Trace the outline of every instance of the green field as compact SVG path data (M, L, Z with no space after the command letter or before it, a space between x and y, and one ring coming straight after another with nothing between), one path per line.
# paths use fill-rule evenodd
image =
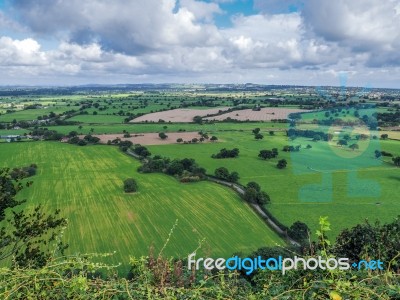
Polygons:
M69 254L76 253L107 252L118 251L110 262L120 262L127 263L130 255L147 255L149 246L154 245L156 255L167 240L169 232L177 219L178 223L163 254L184 257L198 247L199 240L205 239L201 249L202 253L214 256L228 256L235 252L241 251L245 253L263 246L272 246L276 243L284 244L251 209L230 189L208 182L182 184L172 177L161 174L139 174L136 170L140 163L111 146L92 146L80 147L54 142L28 142L23 143L0 144L0 166L16 167L36 163L38 167L38 174L31 179L35 182L32 187L21 192L21 197L29 199L28 206L40 203L48 210L59 208L70 222L65 233L65 240L70 246L68 250ZM124 194L121 182L129 176L138 180L139 192L132 194Z
M195 158L209 173L213 173L216 168L223 166L240 174L240 183L245 184L250 181L256 181L271 196L272 202L267 207L278 220L289 226L295 221L300 220L306 223L315 231L318 225L319 216L328 216L333 225L332 236L336 236L341 229L352 226L363 221L367 218L373 220L390 221L399 214L400 206L398 193L399 171L392 163L378 162L372 157L367 157L357 165L353 160L349 160L349 165L338 168L335 164L331 152L326 151L326 142L314 142L301 138L296 139L296 143L302 145L302 150L297 153L288 153L281 151L283 146L290 143L282 132L272 137L263 131L265 138L261 141L255 141L253 135L248 132L221 133L217 136L225 142L191 145L171 145L149 146L151 153L174 158L182 157L182 152L187 157ZM300 190L307 185L320 183L325 173L332 176L331 185L326 188L326 192L333 192L332 201L327 202L319 198L321 193L310 194L306 199L299 197ZM361 188L366 191L365 195L353 197L348 195L348 190L353 184L352 170L356 170L356 177L370 181L361 182ZM235 147L240 148L239 158L233 159L212 159L211 155L218 152L222 148L231 149ZM276 147L279 151L279 157L268 161L264 161L256 157L261 149L271 149ZM400 151L399 142L393 141L380 141L380 149L399 155ZM371 181L377 183L380 187L380 194L375 197L369 190ZM360 141L360 150L353 152L333 146L334 150L350 156L362 151L363 145ZM276 168L277 161L283 158L288 161L288 167L282 171ZM319 169L323 168L322 172L309 170L308 167ZM308 144L312 144L313 149L304 149ZM323 161L323 167L319 166ZM295 163L296 169L292 168Z

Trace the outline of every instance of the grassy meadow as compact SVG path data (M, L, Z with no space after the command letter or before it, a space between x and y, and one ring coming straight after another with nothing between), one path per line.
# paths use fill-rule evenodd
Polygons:
M270 136L264 130L264 140L256 141L250 132L234 132L228 133L220 132L217 137L225 142L182 145L161 145L148 147L152 153L174 158L182 157L183 152L185 157L195 158L201 166L205 167L208 173L213 173L216 168L222 166L231 171L237 171L240 176L240 183L245 184L250 181L256 181L271 197L271 204L266 206L278 220L289 226L294 222L298 220L305 222L315 231L318 225L319 216L328 216L333 226L332 237L336 236L341 229L352 226L363 221L367 218L372 221L378 219L383 222L390 221L399 214L400 206L398 199L399 170L386 158L382 161L376 160L370 152L376 146L384 150L398 155L400 148L397 141L378 141L379 145L373 145L369 152L360 160L353 159L346 161L346 154L349 159L363 152L363 142L359 142L361 149L353 151L332 145L327 148L327 142L314 142L309 139L301 138L296 139L294 143L302 146L302 151L295 153L282 152L283 145L291 145L283 132L279 132L274 136ZM211 155L216 153L222 148L232 149L236 147L240 149L239 157L234 159L212 159ZM260 150L278 148L279 152L278 158L265 161L257 157ZM278 160L283 158L288 161L288 168L281 170L277 169L276 165ZM338 162L335 158L343 155L343 160ZM312 145L312 149L305 149L308 144Z
M163 253L169 256L184 257L199 246L199 241L203 239L200 252L211 256L227 256L239 251L246 253L263 246L272 246L276 243L284 243L235 193L228 188L208 182L182 184L172 177L161 174L139 174L136 170L140 163L111 146L91 146L81 147L55 142L25 142L21 143L0 144L0 167L16 167L36 163L38 167L38 174L31 178L34 182L33 186L22 191L20 196L29 200L26 205L31 207L40 203L48 210L61 209L63 215L68 218L69 224L65 234L65 240L70 246L67 253L117 252L109 262L116 263L128 263L130 255L140 256L148 254L149 247L153 245L156 254L162 249L176 220L179 221ZM140 190L133 194L124 194L121 183L128 177L136 178Z

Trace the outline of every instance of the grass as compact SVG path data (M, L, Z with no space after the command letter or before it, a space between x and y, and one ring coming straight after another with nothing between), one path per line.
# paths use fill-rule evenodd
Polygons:
M139 174L136 170L140 163L111 146L92 146L80 147L54 142L30 142L22 143L0 144L0 166L16 167L36 163L38 167L38 174L31 179L35 182L32 187L21 192L21 197L29 199L27 205L32 206L41 202L48 211L59 208L69 221L64 240L70 245L68 252L73 253L107 252L118 251L110 262L119 262L128 263L130 255L147 255L149 246L154 245L156 255L163 246L174 223L179 221L163 254L184 257L198 247L199 240L205 238L201 251L213 256L227 256L239 251L246 253L262 246L272 246L276 243L283 243L249 207L230 189L208 182L182 184L172 177L161 174ZM140 190L134 194L124 194L121 183L128 177L136 178Z
M308 224L314 232L317 228L319 216L329 216L331 223L335 225L331 235L336 236L342 228L350 227L367 219L373 220L390 221L400 212L400 204L398 200L399 169L393 166L387 158L383 163L372 158L374 147L378 147L395 155L400 155L399 143L395 141L378 141L370 147L368 152L361 151L368 146L359 141L360 150L353 151L339 148L335 142L330 146L323 142L313 142L306 139L296 139L294 144L301 144L303 149L298 153L286 153L281 150L284 145L291 144L282 133L277 133L274 137L264 133L264 141L255 141L253 136L248 132L230 132L217 135L225 142L191 145L167 145L149 146L150 152L173 158L181 157L184 152L186 157L194 158L212 174L216 168L223 166L240 174L240 183L245 184L250 181L256 181L271 196L272 202L268 208L278 220L289 226L295 221L300 220ZM211 155L218 152L222 148L231 149L235 147L240 148L239 159L212 159ZM261 149L271 149L276 147L279 151L279 157L268 161L260 160L257 156ZM288 167L282 171L276 168L277 161L283 158L288 161ZM326 185L314 186L325 179ZM331 200L326 202L328 193L332 193ZM312 149L304 149L307 144L312 144ZM354 176L365 181L357 181Z

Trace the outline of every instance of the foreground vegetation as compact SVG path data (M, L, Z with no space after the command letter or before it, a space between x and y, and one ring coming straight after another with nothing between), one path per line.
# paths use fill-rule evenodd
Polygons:
M115 276L115 267L94 262L98 257L107 255L91 255L51 258L45 267L39 269L19 268L0 268L0 294L3 299L255 299L295 299L330 299L334 300L351 299L370 299L379 300L400 299L400 277L398 273L400 251L392 259L385 263L385 269L381 271L346 270L314 271L293 270L283 275L278 271L257 271L253 276L247 276L240 272L222 271L218 272L203 270L194 271L187 268L184 260L166 258L152 253L138 258L130 257L130 273L126 278ZM331 244L326 236L329 232L330 225L326 218L320 218L320 228L317 233L318 243L314 245L315 252L311 254L303 254L303 258L320 256L325 259L334 257L336 244ZM273 249L263 248L253 253L253 256L276 257L277 253L285 253L285 249ZM392 239L397 239L400 232L381 227L370 227L373 233L381 231ZM358 240L355 245L360 246L360 252L367 256L374 241L367 242ZM346 236L355 236L360 232L360 228L353 228ZM390 247L396 246L396 241L391 241ZM392 223L392 227L399 223L398 219ZM378 251L372 251L375 255Z

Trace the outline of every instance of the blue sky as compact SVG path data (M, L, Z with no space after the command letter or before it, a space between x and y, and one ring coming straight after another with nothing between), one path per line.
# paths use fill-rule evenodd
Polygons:
M95 83L181 82L186 83L244 83L318 85L340 85L340 74L346 74L348 85L383 87L400 87L400 0L383 1L377 0L306 0L115 0L111 1L87 0L11 0L4 9L4 0L0 0L0 84L48 84L61 85Z

